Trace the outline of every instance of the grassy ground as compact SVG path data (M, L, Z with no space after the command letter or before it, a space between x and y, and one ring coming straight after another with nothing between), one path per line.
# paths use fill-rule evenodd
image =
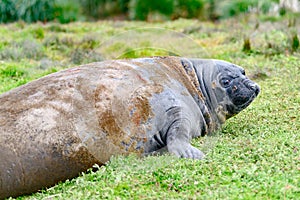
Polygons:
M106 166L101 166L97 172L88 172L75 179L69 180L30 196L19 197L18 199L208 199L300 199L300 193L300 77L300 50L297 46L297 33L299 35L300 25L287 18L269 22L250 17L243 17L238 19L222 21L218 23L200 22L193 20L179 20L171 22L149 24L140 22L116 22L106 21L94 23L74 23L66 25L52 24L39 24L27 25L20 22L7 25L0 25L0 92L4 92L44 75L76 65L110 58L131 57L154 55L170 55L207 57L227 60L243 66L250 77L260 84L262 92L251 106L235 117L227 121L221 130L213 136L193 140L194 145L206 151L207 155L205 160L198 161L174 158L169 156L138 158L133 156L113 158ZM249 39L251 48L242 52L246 40ZM152 27L152 29L138 29L142 27ZM162 36L164 43L158 41Z

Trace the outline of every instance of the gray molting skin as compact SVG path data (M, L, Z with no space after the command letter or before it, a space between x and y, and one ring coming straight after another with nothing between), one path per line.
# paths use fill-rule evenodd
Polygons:
M228 62L217 60L191 59L176 57L155 57L127 60L104 61L81 66L52 74L39 79L0 95L0 198L32 193L40 189L51 186L60 181L75 177L95 164L101 165L105 163L114 155L126 155L134 153L140 156L164 152L169 152L179 157L199 159L205 157L201 151L190 144L192 138L209 134L218 129L225 120L235 115L248 106L259 93L259 86L247 78L242 68Z

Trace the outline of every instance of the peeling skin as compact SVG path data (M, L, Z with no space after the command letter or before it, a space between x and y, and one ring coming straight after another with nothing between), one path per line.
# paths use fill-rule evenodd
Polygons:
M201 151L190 145L190 140L195 137L211 133L215 130L229 117L236 113L229 113L227 109L233 103L228 94L236 95L238 91L243 91L249 96L253 93L246 87L242 90L238 81L232 90L222 88L219 83L220 75L224 72L217 67L221 65L230 65L211 60L190 59L175 57L156 57L128 60L107 61L89 64L66 70L49 75L0 95L0 199L11 196L15 197L22 194L28 194L57 183L74 177L90 168L95 164L101 165L106 163L113 155L126 155L133 153L139 156L167 151L181 157L201 159L204 155ZM240 111L239 105L233 105L234 109ZM247 103L243 103L243 108L247 106L251 99ZM240 70L235 67L229 70ZM235 97L234 102L240 102Z

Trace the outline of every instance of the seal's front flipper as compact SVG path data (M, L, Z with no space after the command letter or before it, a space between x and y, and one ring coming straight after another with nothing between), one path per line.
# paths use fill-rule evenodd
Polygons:
M174 154L179 157L184 158L201 159L203 159L205 156L205 154L198 149L189 144L187 144L181 143L180 141L178 142L174 142L168 145L168 151L172 154Z
M198 149L192 146L190 143L191 138L192 138L190 133L191 131L190 121L186 118L179 118L181 119L176 119L171 125L168 130L167 135L167 147L168 151L172 154L174 154L179 157L185 158L200 159L204 158L205 155Z

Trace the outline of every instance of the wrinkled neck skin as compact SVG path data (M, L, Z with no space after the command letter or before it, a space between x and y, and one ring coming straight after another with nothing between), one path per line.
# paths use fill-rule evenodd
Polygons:
M223 100L224 104L221 102L220 104L220 98L226 97L226 91L219 87L216 86L220 83L217 83L218 77L216 78L217 73L216 72L216 68L213 60L205 59L196 59L198 60L189 59L190 64L195 72L195 77L196 75L199 83L197 87L204 99L204 107L202 102L200 102L196 99L195 99L203 113L204 109L208 110L211 123L207 123L210 134L215 131L225 122L227 113L225 110L225 103L227 99ZM217 93L220 96L216 96Z

